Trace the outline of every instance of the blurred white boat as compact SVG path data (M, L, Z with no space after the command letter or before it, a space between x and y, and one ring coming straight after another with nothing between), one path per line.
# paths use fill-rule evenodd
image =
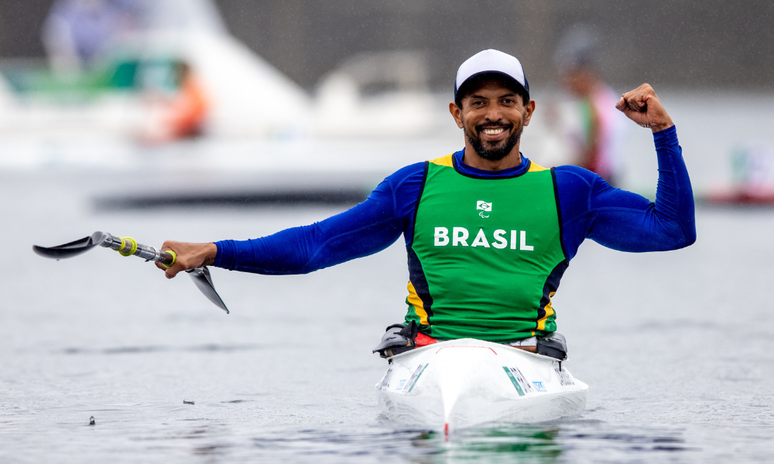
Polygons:
M401 422L448 430L492 422L540 422L580 414L585 407L589 386L573 377L560 360L508 346L474 339L458 339L418 348L389 358L390 367L376 386L380 405L386 417Z
M312 99L307 92L228 33L214 3L210 0L155 0L143 3L143 26L115 36L90 66L67 71L40 60L3 60L0 70L0 133L42 136L58 141L100 139L115 142L145 141L143 135L148 129L165 123L164 104L168 105L180 93L182 85L177 74L180 64L188 66L207 103L204 133L216 137L292 138L311 132L312 118ZM58 61L51 56L52 64Z
M428 83L429 79L428 58L423 52L407 50L362 53L351 57L322 79L316 93L314 130L316 135L327 137L376 137L380 136L425 137L444 123L451 121L445 111L448 101L441 101L429 91Z

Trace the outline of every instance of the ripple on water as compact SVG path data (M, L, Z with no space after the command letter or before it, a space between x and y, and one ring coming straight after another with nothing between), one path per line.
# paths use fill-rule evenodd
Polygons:
M77 355L90 354L88 355L101 354L107 355L128 354L144 353L167 352L228 352L258 350L264 347L260 345L254 344L226 345L206 344L208 345L188 346L181 347L171 346L134 346L103 348L93 348L71 347L57 351L64 354Z

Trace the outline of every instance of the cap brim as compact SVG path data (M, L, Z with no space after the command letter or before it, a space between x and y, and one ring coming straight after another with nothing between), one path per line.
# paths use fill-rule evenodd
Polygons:
M488 71L483 71L473 74L464 80L462 84L457 88L455 88L454 97L456 102L458 100L458 96L462 90L464 97L464 92L468 86L476 81L478 81L481 76L491 75L503 78L508 82L512 88L520 93L525 93L529 99L530 93L528 89L517 80L508 74L500 71L486 70Z

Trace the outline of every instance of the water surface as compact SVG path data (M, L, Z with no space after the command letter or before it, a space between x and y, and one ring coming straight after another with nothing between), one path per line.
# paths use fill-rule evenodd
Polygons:
M698 244L683 251L639 255L616 253L587 241L570 266L555 301L560 331L569 339L571 372L590 386L589 404L582 416L543 424L494 426L452 432L449 441L435 431L389 422L378 413L374 387L386 366L372 351L386 326L403 318L407 274L402 241L377 255L304 276L268 277L212 270L216 286L232 312L229 316L202 297L185 275L168 282L152 265L99 249L72 260L50 262L31 253L31 244L54 245L102 230L158 246L166 238L194 241L257 237L285 227L318 220L336 212L338 207L195 208L115 211L93 210L92 192L111 193L111 180L54 169L40 173L0 173L0 199L2 252L0 330L0 462L22 462L379 462L447 463L474 462L580 463L587 462L768 462L774 449L774 313L768 290L774 276L769 264L773 251L774 210L698 210Z

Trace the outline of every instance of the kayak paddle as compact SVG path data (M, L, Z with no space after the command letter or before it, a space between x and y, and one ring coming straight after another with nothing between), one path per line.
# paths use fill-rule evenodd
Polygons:
M97 231L91 235L78 240L61 245L50 247L43 247L33 244L33 251L37 254L44 257L58 260L77 256L97 246L113 249L123 256L137 256L146 260L158 262L168 268L175 264L176 255L172 250L162 251L139 243L131 237L121 237ZM186 270L199 290L213 303L229 314L227 307L214 288L208 267L203 267Z

